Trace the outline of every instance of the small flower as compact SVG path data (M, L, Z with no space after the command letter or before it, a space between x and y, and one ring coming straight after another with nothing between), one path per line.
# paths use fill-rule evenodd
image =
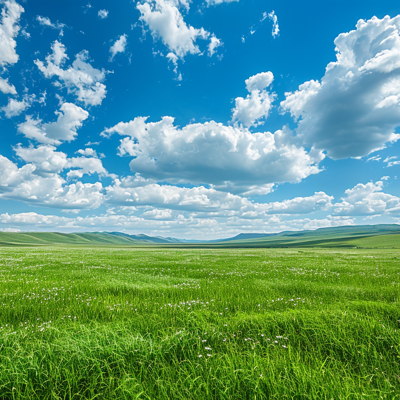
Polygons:
M200 354L197 356L200 358L203 356Z

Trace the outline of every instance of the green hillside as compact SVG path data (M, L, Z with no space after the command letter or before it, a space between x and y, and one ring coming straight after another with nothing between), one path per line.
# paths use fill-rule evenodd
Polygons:
M12 233L0 232L0 245L13 246L27 246L60 245L87 245L91 246L108 245L134 245L141 242L125 237L120 237L104 233L90 233L68 234L52 232L39 232L17 233Z
M129 235L117 232L109 233L73 233L69 234L52 232L38 232L12 233L0 232L0 246L107 246L150 246L184 248L265 248L310 247L333 248L337 247L350 248L358 247L375 248L400 248L400 225L370 225L345 227L323 228L312 231L286 232L270 235L242 234L230 239L225 239L220 241L187 243L178 239L153 237L145 235Z

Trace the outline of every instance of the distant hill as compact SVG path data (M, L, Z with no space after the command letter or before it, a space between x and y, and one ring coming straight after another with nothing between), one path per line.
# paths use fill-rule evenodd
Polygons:
M233 238L214 243L223 247L400 247L400 225L394 224L382 224L376 225L342 226L337 227L323 228L311 231L282 232L274 235L267 235L256 238L247 238L243 235L244 239L237 239L239 235Z
M258 248L307 247L337 247L400 248L400 225L394 224L376 225L343 226L304 231L291 231L271 234L265 233L243 233L231 238L209 241L194 241L160 237L154 237L143 234L133 235L117 232L72 233L68 234L55 232L26 232L16 233L0 232L0 246L138 246L149 246L201 248L230 248Z

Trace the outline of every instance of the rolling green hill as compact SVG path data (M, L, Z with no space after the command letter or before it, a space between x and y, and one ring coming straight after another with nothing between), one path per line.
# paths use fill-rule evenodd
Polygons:
M391 225L379 225L345 226L329 228L323 228L312 231L284 232L276 234L241 234L233 238L224 239L219 241L199 241L190 243L179 239L154 237L143 235L130 235L118 232L104 233L100 232L90 233L73 233L69 234L53 232L36 232L14 233L0 232L0 246L137 246L151 246L185 248L254 248L310 247L337 248L343 247L352 248L358 247L375 248L400 248L400 225L393 224Z
M140 243L139 241L129 238L116 236L105 233L90 233L68 234L52 232L51 233L43 232L12 233L0 232L0 245L15 246L27 246L60 245L86 245L90 246L109 245L134 245Z

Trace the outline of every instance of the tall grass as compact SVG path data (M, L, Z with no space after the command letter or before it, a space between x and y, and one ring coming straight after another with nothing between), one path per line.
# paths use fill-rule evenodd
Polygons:
M160 250L32 248L28 249L0 248L0 399L400 399L400 309L399 305L400 251L336 250Z

